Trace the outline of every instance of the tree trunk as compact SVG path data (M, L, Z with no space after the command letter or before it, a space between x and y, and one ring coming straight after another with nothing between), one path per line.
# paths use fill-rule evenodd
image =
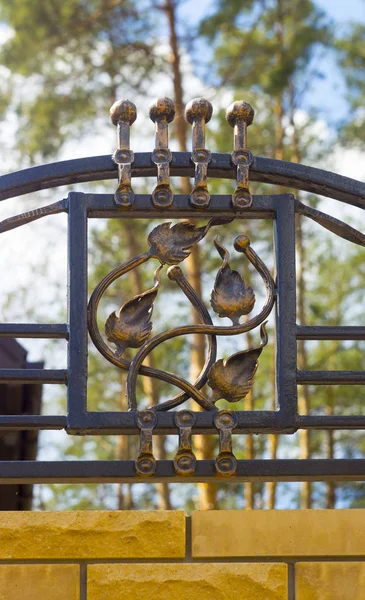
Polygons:
M284 116L283 99L283 95L281 92L276 98L274 107L275 127L274 159L280 160L284 160L284 139L285 131L283 121ZM284 46L284 38L283 21L284 17L281 0L277 0L277 16L275 26L275 36L278 42L278 50L276 58L278 65L282 65L282 50ZM274 509L276 504L276 492L277 486L276 482L269 482L266 484L267 496L267 504L269 509ZM276 460L279 442L279 437L274 434L269 436L269 451L271 460ZM272 410L276 410L276 404L275 399L273 401ZM275 382L273 385L273 399L275 394Z
M204 365L205 359L205 343L204 336L196 334L192 336L192 345L190 351L190 377L193 382L197 378ZM189 281L199 296L202 297L200 262L200 252L198 246L195 246L187 262L187 272ZM214 437L205 435L203 436L194 436L195 453L198 460L207 459L212 459L214 454ZM199 506L200 510L209 510L215 508L216 504L216 487L214 483L199 483L198 487L200 491ZM199 324L200 320L196 311L192 309L192 320L193 324ZM200 406L195 405L194 410L200 410Z
M169 40L171 52L171 62L176 110L175 129L180 151L187 152L187 125L184 119L184 98L180 54L176 28L177 19L176 14L177 1L172 0L166 0L162 7L168 20L169 32ZM190 376L193 382L200 372L205 362L205 343L204 336L194 334L192 338L192 345L190 353ZM200 250L198 246L194 246L190 256L186 261L187 277L199 296L201 296L201 267ZM195 452L198 460L213 458L213 442L211 436L194 436L195 446ZM214 508L216 503L216 490L214 484L202 483L198 484L200 491L200 509L204 510ZM181 185L182 193L189 194L191 190L189 178L181 178ZM196 310L192 309L192 321L195 325L200 322ZM200 409L197 405L193 409Z
M336 504L336 483L332 481L327 482L326 497L326 508L330 509L334 509ZM326 438L326 459L333 459L335 451L335 433L332 429L325 432ZM326 412L327 416L333 416L335 404L335 394L332 386L328 386L327 391L327 403ZM328 367L331 371L335 369L335 358L339 348L339 341L335 340L332 343L333 350L329 362ZM338 315L338 322L340 322L340 315Z
M275 124L275 136L274 159L283 160L284 156L284 128L283 119L284 115L283 98L283 94L282 92L277 95L274 106ZM281 0L276 0L276 21L274 25L275 36L277 43L276 61L279 68L283 63L284 33L284 12Z
M296 246L298 263L297 280L297 300L298 320L301 325L306 325L305 290L305 280L304 276L305 268L305 252L301 216L296 214ZM295 113L295 92L293 83L289 82L289 88L290 110L290 122L292 127L291 162L300 162L300 155L298 135L294 117ZM300 459L308 459L311 457L310 430L299 430L299 437ZM298 405L299 413L303 415L309 414L310 410L310 398L308 386L298 386ZM300 503L300 508L311 508L312 504L312 482L303 482L301 486ZM304 340L298 340L298 368L305 371L308 367L307 347ZM295 196L299 197L298 191Z
M298 263L297 288L298 296L298 320L301 325L305 325L306 321L305 312L305 292L304 269L304 250L301 218L298 214L296 220L296 240ZM307 415L310 411L310 399L308 386L298 386L298 407L300 415ZM309 459L311 455L310 444L310 430L299 430L300 459ZM311 508L312 504L312 482L302 482L301 489L300 508ZM304 340L298 340L298 368L305 371L308 367L308 361L306 345Z
M283 117L284 115L282 94L276 98L274 107L275 123L275 135L274 158L278 160L283 160L284 154L284 136ZM277 485L276 482L268 482L266 486L268 497L268 509L275 509L276 495L276 489ZM271 459L275 460L277 456L278 442L278 436L274 434L269 436L269 450ZM277 409L275 401L273 403L273 410ZM278 34L281 38L281 30ZM281 60L280 56L277 60Z
M132 491L132 484L118 484L117 493L117 510L129 510L133 509L134 505ZM126 460L131 458L130 445L130 437L120 435L117 439L116 456L117 460ZM126 400L126 380L123 379L121 387L121 411L127 411Z
M250 510L254 509L255 505L254 500L254 484L251 482L246 482L244 488L245 509ZM249 434L245 438L245 448L246 460L253 460L255 456L254 436ZM253 390L251 389L245 400L245 410L250 411L254 411L254 399Z
M284 136L283 117L284 115L282 98L281 96L276 99L274 107L275 123L275 137L274 158L278 160L283 160L284 156Z
M276 496L277 486L276 482L267 482L267 506L269 510L274 510L276 506ZM277 458L277 454L279 442L279 436L274 434L269 436L269 452L271 460L275 460Z
M277 486L276 482L268 482L266 487L267 491L267 509L274 510L276 506L276 498ZM279 444L280 440L280 436L273 434L269 436L268 444L269 442L269 453L272 460L275 460L277 457ZM277 408L277 405L275 395L276 384L275 377L275 358L273 358L274 363L272 371L271 383L272 387L272 409L274 412Z
M255 509L255 490L253 482L246 482L244 487L245 509L250 510ZM255 453L254 436L249 434L245 436L246 460L253 460L255 457ZM250 411L254 411L255 401L254 392L252 387L245 400L245 410ZM253 341L252 332L250 331L246 333L246 338L248 347L253 347ZM252 283L249 272L247 269L244 279L247 285L251 285ZM248 237L250 237L250 229L248 225ZM248 320L248 315L245 320Z
M143 392L148 400L148 405L154 405L159 403L159 384L156 379L148 377L142 377ZM136 239L133 231L128 221L122 221L123 235L128 247L129 253L131 258L139 253L139 249L136 243ZM158 500L157 505L159 509L168 510L172 508L171 504L169 487L168 483L161 482L156 484L156 488L158 492ZM154 453L157 459L166 459L165 440L165 436L154 436ZM133 296L143 292L143 288L141 278L138 269L134 269L130 272ZM148 355L143 364L152 368L154 367L153 355Z
M326 505L326 509L334 509L336 504L336 484L332 481L327 482ZM333 459L334 457L335 442L334 435L334 430L329 430L326 432L327 436L327 454L326 459ZM326 415L331 416L333 412L329 407Z

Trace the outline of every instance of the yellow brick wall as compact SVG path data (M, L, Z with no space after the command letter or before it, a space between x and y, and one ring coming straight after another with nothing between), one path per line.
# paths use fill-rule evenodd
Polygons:
M227 511L195 512L189 520L182 511L81 512L75 511L46 513L42 512L0 513L0 600L194 600L365 600L365 510L311 510L307 511Z

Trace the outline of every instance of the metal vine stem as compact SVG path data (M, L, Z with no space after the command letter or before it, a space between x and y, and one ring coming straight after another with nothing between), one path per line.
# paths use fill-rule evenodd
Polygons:
M242 324L227 326L218 326L207 324L184 326L175 328L157 335L144 345L137 353L131 363L127 380L127 396L130 409L137 409L136 390L137 375L144 359L155 348L162 343L175 337L197 333L202 335L212 334L226 336L236 335L248 332L260 325L269 315L272 309L274 302L274 282L271 274L264 263L250 246L248 238L244 236L239 236L235 241L235 249L240 252L244 253L260 274L264 282L266 290L266 300L262 309L259 314ZM176 378L173 384L190 393L191 386L185 381L179 378Z
M240 235L235 242L235 247L238 252L244 253L260 274L264 282L266 290L266 301L260 313L243 324L237 324L230 326L214 326L208 312L201 300L184 276L180 268L175 265L170 267L168 274L169 278L176 281L180 288L199 313L203 324L179 327L159 334L143 345L131 363L112 351L103 340L97 325L97 311L100 300L108 287L118 278L152 258L158 258L162 264L172 262L177 259L175 255L167 253L172 250L161 247L161 239L158 240L157 247L153 242L149 251L134 258L110 272L97 286L91 296L88 308L88 324L91 337L95 345L104 357L115 365L129 371L127 382L128 405L130 409L137 409L137 404L135 387L138 373L157 378L174 385L184 391L171 399L153 408L157 410L167 410L179 405L191 397L206 410L215 410L214 404L207 400L198 390L206 383L209 371L216 360L216 335L235 335L249 331L261 324L270 313L274 302L274 283L271 275L266 266L251 247L248 238ZM172 338L195 333L209 336L208 341L208 354L203 368L197 380L193 385L184 379L173 374L143 366L142 362L151 351L160 344ZM209 228L215 224L213 219L198 235L200 239L205 235ZM196 237L196 228L189 224L185 224L185 228L189 228L189 234Z
M149 251L134 258L113 270L101 280L91 295L88 307L88 324L89 332L94 344L102 355L114 365L128 371L131 363L114 353L103 340L97 324L97 312L100 301L108 287L117 279L152 258L159 258L153 254L156 250L153 245ZM207 374L216 357L216 341L212 335L208 340L208 356L202 371L193 386L174 375L160 370L143 366L139 369L140 374L162 380L182 388L185 392L175 397L170 401L175 407L191 397L208 410L214 408L198 391L207 382ZM208 325L212 323L208 312L202 302L188 282L184 278L177 277L178 284L197 310L202 321ZM212 225L213 226L227 221L223 219L211 219L198 235L203 237ZM164 261L160 258L160 262L164 265Z

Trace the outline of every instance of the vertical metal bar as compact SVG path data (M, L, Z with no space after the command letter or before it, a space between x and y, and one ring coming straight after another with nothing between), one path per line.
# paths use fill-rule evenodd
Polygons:
M69 334L68 357L68 391L67 396L68 418L68 429L74 430L81 427L87 408L87 266L87 209L86 202L87 196L82 193L69 193L68 245L68 312Z
M296 334L296 276L295 253L295 212L294 197L288 194L275 199L276 209L276 217L274 235L277 281L276 328L276 395L279 405L281 426L294 426L297 413L297 385L296 381L297 359Z

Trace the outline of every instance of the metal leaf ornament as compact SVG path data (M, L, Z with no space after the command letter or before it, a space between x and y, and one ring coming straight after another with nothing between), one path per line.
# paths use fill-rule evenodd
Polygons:
M197 227L192 223L184 221L177 224L171 227L171 222L160 224L148 235L148 242L150 246L149 255L151 257L159 259L162 264L172 265L176 265L186 259L190 254L192 246L204 238L211 226L224 224L233 220L230 218L213 218L204 227Z
M114 312L110 314L105 324L105 333L109 342L114 343L117 349L116 353L119 358L127 347L137 348L143 345L150 335L152 328L151 318L153 307L153 303L157 295L160 282L159 273L163 266L159 266L155 273L155 282L153 287L143 293L136 296L131 300L122 305L117 314Z
M265 326L266 322L261 325L260 331L261 339L261 343L259 347L236 353L227 359L220 359L212 366L208 374L208 384L211 388L213 392L213 403L222 398L230 402L237 402L245 397L251 389L253 384L253 379L258 367L258 359L262 351L268 340Z
M242 278L238 272L231 269L228 263L230 255L227 249L219 243L218 238L215 238L214 243L217 250L223 260L223 263L217 274L213 290L212 290L210 299L213 310L217 313L219 317L229 317L232 321L233 325L238 325L240 317L251 312L255 303L255 295L253 290L250 286L246 286Z

